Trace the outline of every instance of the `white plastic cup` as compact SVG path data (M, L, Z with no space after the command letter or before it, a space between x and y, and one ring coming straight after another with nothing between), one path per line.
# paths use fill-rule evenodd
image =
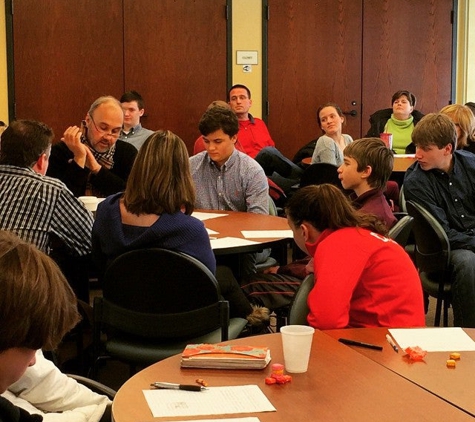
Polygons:
M290 373L302 373L307 372L313 337L315 330L315 328L303 325L288 325L280 328L282 338L285 370Z
M82 202L86 209L87 209L92 212L96 212L98 203L99 202L97 197L95 196L80 196L78 199Z

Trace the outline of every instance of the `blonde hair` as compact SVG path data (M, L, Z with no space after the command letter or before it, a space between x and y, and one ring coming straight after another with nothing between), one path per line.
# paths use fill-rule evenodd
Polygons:
M446 115L453 121L455 125L459 127L461 134L460 138L457 139L456 149L462 149L468 145L468 139L475 137L475 119L474 115L469 107L465 105L456 104L452 104L444 107L440 110L440 113Z
M56 263L32 244L25 242L13 233L5 231L0 232L0 352L11 348L20 347L35 349L52 350L58 345L64 335L76 325L80 318L78 313L76 297Z
M135 215L146 214L158 214L167 213L172 214L184 208L186 214L191 214L194 208L195 198L195 191L190 169L188 152L184 143L177 135L167 130L162 130L154 133L147 139L139 151L128 179L124 196L124 204L127 211Z

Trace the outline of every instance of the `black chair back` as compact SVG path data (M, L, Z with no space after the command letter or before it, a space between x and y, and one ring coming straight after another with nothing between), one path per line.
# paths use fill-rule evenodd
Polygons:
M312 273L307 275L301 284L295 295L289 311L288 320L288 325L308 325L307 321L307 317L309 313L309 308L307 302L308 295L314 286L314 274Z
M311 185L318 185L326 183L333 184L343 190L341 183L338 177L338 167L334 165L326 163L315 163L306 168L303 173L300 182L300 187L303 187Z
M406 245L412 230L414 218L408 215L405 215L395 223L393 227L389 231L388 236L403 247L407 246Z

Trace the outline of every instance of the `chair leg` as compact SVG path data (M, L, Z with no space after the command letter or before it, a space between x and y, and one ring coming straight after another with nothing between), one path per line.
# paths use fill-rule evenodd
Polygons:
M443 299L439 297L438 299L437 297L436 308L434 323L434 326L439 327L440 325L441 314L442 304Z
M446 298L444 301L444 310L443 321L443 325L444 327L448 327L448 316L449 306L449 302Z

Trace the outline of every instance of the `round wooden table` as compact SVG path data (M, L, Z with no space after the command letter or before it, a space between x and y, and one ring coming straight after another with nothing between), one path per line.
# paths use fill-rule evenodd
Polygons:
M449 403L354 350L321 331L315 330L308 372L301 374L292 374L292 382L281 385L266 385L264 381L271 371L270 365L262 370L235 370L181 369L179 355L161 361L143 370L128 380L118 391L112 406L113 421L119 422L191 420L256 416L261 422L290 421L357 421L381 420L386 422L450 420L457 421L473 421L472 417ZM258 385L276 409L276 412L208 416L153 418L142 391L150 388L151 382L162 381L187 384L194 384L197 378L203 378L212 386ZM282 347L280 334L269 334L229 341L235 344L245 344L270 347L272 359L271 363L283 363ZM371 350L369 352L377 354L382 352ZM383 344L389 348L384 339Z

